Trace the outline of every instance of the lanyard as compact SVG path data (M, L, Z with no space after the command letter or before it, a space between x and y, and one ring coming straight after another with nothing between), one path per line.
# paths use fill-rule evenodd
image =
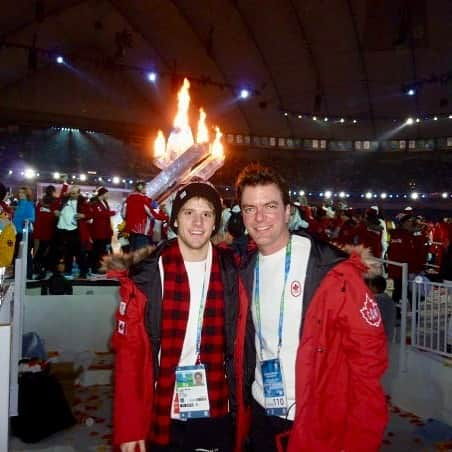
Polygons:
M206 289L207 269L207 261L210 257L208 255L204 268L204 275L200 303L198 315L197 329L196 344L196 359L195 364L200 364L200 356L201 336L203 323L205 304L206 306L206 298L207 298L205 293ZM209 278L210 280L210 273Z
M290 269L291 256L292 252L292 248L291 237L286 245L285 254L284 281L280 304L280 309L278 327L278 345L277 356L279 360L280 351L282 346L283 318L284 318L285 290ZM260 299L260 287L259 256L258 254L255 270L255 276L254 295L253 300L255 305L256 315L258 327L256 332L259 336L261 360L263 360L263 349L264 347L262 333Z

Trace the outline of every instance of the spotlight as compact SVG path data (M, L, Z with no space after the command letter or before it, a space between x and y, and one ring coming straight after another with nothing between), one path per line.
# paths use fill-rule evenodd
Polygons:
M59 65L60 64L64 63L64 58L61 56L57 56L56 61Z
M35 170L31 168L26 168L24 172L24 177L27 179L33 179L36 175L36 174Z
M81 182L82 181L86 181L87 180L87 176L84 174L80 174L79 178Z
M383 194L382 192L380 196L381 198L382 199L386 199L387 198L387 194L383 192Z
M102 177L99 177L98 180L99 181L101 182L103 180Z
M325 117L324 120L324 122L328 122L328 117Z
M240 92L240 98L245 99L247 99L248 98L250 94L248 90L246 89L242 89Z
M414 122L413 118L410 117L406 119L406 124L408 125L412 125Z
M287 117L288 116L288 112L284 112L284 116Z
M435 115L433 118L434 121L437 121L438 119L437 115L436 117Z
M318 119L316 118L318 117L314 116L311 118L315 121Z
M157 78L157 74L155 72L151 72L149 73L148 73L147 77L149 81L154 83L155 82Z
M119 184L120 180L120 178L116 176L112 178L112 180L114 184Z
M299 196L304 196L305 195L305 191L304 190L300 190L299 192Z
M409 96L414 96L416 94L416 90L414 88L410 88L406 90L406 94Z
M416 118L416 123L419 123L420 122L420 118Z
M371 192L367 192L365 195L366 200L367 199L371 199L372 198L372 194Z
M326 199L327 199L331 198L332 194L332 192L328 190L324 193Z
M443 192L442 194L442 198L444 199L448 198L448 193L447 192Z
M302 115L298 115L298 119L302 119Z
M417 192L412 192L410 196L410 198L414 200L418 199L419 196Z
M339 194L339 195L340 198L344 198L346 196L344 192L342 190Z
M449 114L448 118L451 119L452 119L452 114Z
M8 175L12 175L13 173L12 169L11 171L10 169L8 172Z
M344 118L340 118L340 123L344 123L345 122Z
M54 172L53 174L53 178L56 180L58 180L60 177L60 173L58 172Z
M354 118L352 122L355 124L357 123L357 120L355 119Z

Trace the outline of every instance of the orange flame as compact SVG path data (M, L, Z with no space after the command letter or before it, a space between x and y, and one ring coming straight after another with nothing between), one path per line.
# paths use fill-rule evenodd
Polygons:
M215 138L212 144L211 150L211 154L214 158L219 159L224 159L225 157L224 152L223 145L221 142L221 138L223 135L220 130L219 127L215 127Z
M200 114L198 123L197 138L196 140L198 144L205 143L209 142L209 138L208 129L206 123L206 114L202 108L199 109Z
M174 120L173 124L175 128L179 128L183 129L184 128L189 127L189 123L188 112L190 103L190 99L189 90L190 84L187 78L184 78L183 84L178 94L178 106L177 113Z
M157 136L154 142L154 158L157 159L163 157L165 154L166 145L164 136L162 130L158 130Z

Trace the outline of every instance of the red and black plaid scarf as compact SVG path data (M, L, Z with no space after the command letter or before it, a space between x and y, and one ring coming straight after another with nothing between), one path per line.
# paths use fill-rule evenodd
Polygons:
M164 271L164 293L162 305L160 366L154 398L153 415L153 425L151 431L151 439L154 443L164 445L170 442L171 407L175 381L175 371L181 355L189 313L190 292L188 278L182 257L177 242L175 241L161 253ZM210 417L217 417L226 415L228 411L228 388L226 382L224 363L225 340L224 333L224 303L223 288L217 251L213 249L211 272L205 308L201 337L201 346L200 355L201 363L205 365L210 405Z

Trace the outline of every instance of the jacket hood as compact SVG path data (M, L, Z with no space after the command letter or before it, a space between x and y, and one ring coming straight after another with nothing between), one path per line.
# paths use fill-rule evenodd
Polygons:
M362 245L347 245L341 248L343 251L350 255L360 268L364 278L368 278L371 279L377 276L382 274L382 265L376 257L372 253L369 248L367 248Z
M125 254L115 254L108 256L104 257L102 264L102 270L109 272L127 271L133 266L138 264L150 256L155 251L156 247L149 246L133 252Z

